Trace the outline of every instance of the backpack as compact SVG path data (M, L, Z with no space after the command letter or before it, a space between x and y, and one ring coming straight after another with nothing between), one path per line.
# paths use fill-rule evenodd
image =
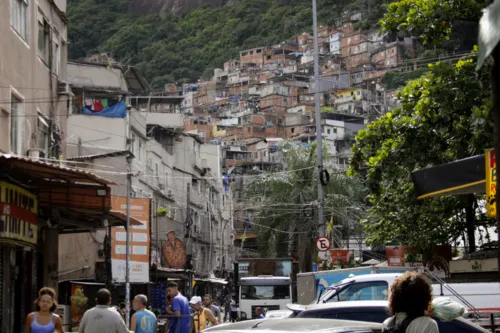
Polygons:
M415 318L407 316L403 321L398 324L400 325L396 325L396 318L395 316L391 317L391 318L383 332L386 333L406 333L406 329Z

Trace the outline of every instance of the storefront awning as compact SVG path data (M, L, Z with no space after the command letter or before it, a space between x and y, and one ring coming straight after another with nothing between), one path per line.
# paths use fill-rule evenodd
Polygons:
M39 217L46 221L50 220L50 224L58 224L61 233L86 231L93 229L102 228L106 225L105 220L108 226L124 226L126 222L126 215L118 212L111 211L111 190L109 186L115 183L84 170L64 166L55 162L51 163L26 157L0 153L0 179L4 179L9 182L27 189L37 195L39 211L43 212ZM131 218L131 225L142 225L138 220Z
M414 184L418 199L422 199L447 195L456 195L478 193L484 193L486 184L485 175L485 157L484 154L441 165L417 171L412 173L412 180Z

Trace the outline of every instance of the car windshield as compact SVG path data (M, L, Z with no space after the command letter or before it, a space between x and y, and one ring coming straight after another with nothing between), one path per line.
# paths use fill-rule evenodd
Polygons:
M267 286L250 286L244 285L246 286L241 286L241 299L255 300L286 299L290 299L290 286L285 285Z

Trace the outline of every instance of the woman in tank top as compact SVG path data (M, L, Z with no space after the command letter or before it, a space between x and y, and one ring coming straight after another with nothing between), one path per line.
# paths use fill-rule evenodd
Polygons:
M56 293L54 289L44 287L39 292L39 296L35 302L35 312L29 314L26 319L25 333L64 333L62 326L62 322L58 315L54 314L54 312L57 308Z

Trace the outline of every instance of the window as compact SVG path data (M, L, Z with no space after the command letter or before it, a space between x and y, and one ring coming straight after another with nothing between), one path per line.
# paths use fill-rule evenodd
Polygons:
M387 300L388 294L388 286L387 282L383 281L374 281L368 282L355 283L348 285L342 289L335 295L331 298L326 301L328 302L351 301L366 300Z
M241 287L241 299L254 300L271 300L286 299L290 299L290 286L286 285L266 286L250 286L246 285Z
M256 53L262 53L262 49L258 49L257 48Z
M14 30L20 35L20 37L26 41L28 40L28 21L29 15L28 8L28 4L27 0L10 0L11 8L11 25Z
M337 134L335 133L337 133L337 129L335 128L333 129L333 133Z
M60 45L59 36L58 32L54 31L53 38L54 42L53 57L53 72L58 75L60 70L61 54L61 50Z
M357 95L359 96L360 95L360 91L357 91Z
M291 129L291 133L295 133L295 129L293 126Z
M130 145L131 149L131 151L134 155L135 151L134 146L135 146L136 138L136 136L133 132L131 136L132 137L131 140L132 141Z
M367 309L368 311L345 312L341 312L337 314L337 318L335 319L348 320L363 321L372 322L383 323L388 316L386 309Z
M327 134L331 134L331 129L327 129Z
M253 55L254 53L254 51L252 49L250 52L250 55Z
M38 56L47 64L49 60L49 39L50 27L48 23L45 19L43 15L39 12L38 17Z
M165 188L167 188L169 182L168 179L168 172L165 172Z
M47 151L48 147L49 137L48 138L49 130L49 126L48 121L44 115L40 112L38 112L37 131L37 148Z
M243 57L248 55L248 52L243 52L242 51L241 56L243 56Z
M24 101L17 97L17 96L13 94L11 95L10 112L10 119L11 117L10 126L10 145L11 151L15 154L22 155L23 139L24 130L23 126L24 122Z
M143 144L142 140L139 139L138 142L138 156L137 156L139 161L143 160L142 159L142 152Z

